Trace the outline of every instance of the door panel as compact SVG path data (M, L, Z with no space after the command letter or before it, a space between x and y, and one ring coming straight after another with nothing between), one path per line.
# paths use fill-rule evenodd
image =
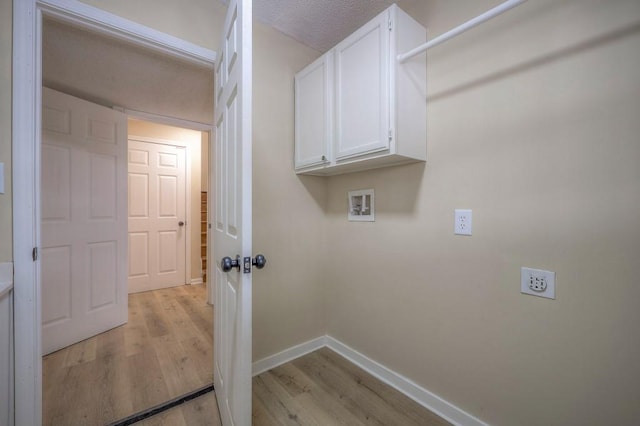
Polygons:
M216 293L215 298L216 304L214 326L214 376L216 395L223 425L251 425L251 273L241 273L240 268L223 271L219 262L225 256L232 257L251 257L251 111L251 52L252 26L251 0L230 0L225 22L219 59L216 65L216 98L215 121L216 125L215 158L215 172L216 180L214 248Z
M42 181L41 185L42 263L42 325L43 353L47 354L127 322L126 261L127 257L126 182L126 117L120 113L43 87Z
M186 284L186 226L180 226L179 222L186 223L186 157L184 148L165 144L130 139L128 156L129 162L129 192L129 292L132 293Z

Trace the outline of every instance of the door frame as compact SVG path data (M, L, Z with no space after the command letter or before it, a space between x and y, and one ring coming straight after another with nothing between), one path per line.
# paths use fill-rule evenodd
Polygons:
M42 423L42 366L41 343L41 273L37 250L40 245L40 176L42 53L42 19L43 15L67 22L98 34L105 34L166 55L213 69L216 57L216 52L125 19L75 0L13 0L12 101L12 130L13 228L14 288L14 424L23 424L38 425Z
M184 275L185 284L189 285L192 284L191 269L191 244L192 240L191 235L191 215L192 211L191 204L192 199L191 194L191 186L192 182L191 175L192 147L188 144L181 141L157 138L139 136L127 133L127 151L129 147L129 141L132 140L141 142L172 146L185 149L185 215L186 219L185 252L185 277ZM129 169L127 164L127 174Z

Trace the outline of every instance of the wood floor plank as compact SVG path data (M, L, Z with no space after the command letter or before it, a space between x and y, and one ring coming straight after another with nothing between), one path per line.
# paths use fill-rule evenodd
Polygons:
M163 380L168 389L169 393L172 397L182 395L211 383L212 382L205 382L206 378L200 377L197 364L189 355L174 334L165 336L153 338L154 342L153 346L162 372Z
M261 399L257 398L255 390L252 393L252 426L277 426L281 424L269 411Z
M171 399L171 395L160 367L160 364L155 351L153 348L152 348L131 356L127 358L129 363L129 368L131 372L131 396L133 403L134 412L138 412Z
M71 345L66 352L64 367L70 367L75 365L93 361L96 359L97 347L97 337L94 336L76 345Z
M330 392L328 392L308 377L306 374L291 363L287 363L270 371L282 386L295 398L304 406L308 409L313 416L320 424L343 425L359 425L364 424L343 405L341 400Z
M182 347L187 355L194 361L198 375L205 383L213 383L213 345L200 336L180 340Z
M103 425L126 416L134 410L133 402L131 398L130 387L130 366L124 353L124 332L122 336L116 339L103 339L102 343L110 352L102 353L98 352L95 362L81 364L92 370L82 372L82 376L85 381L81 386L86 396L85 404L89 407L97 407L96 417ZM115 331L111 336L119 336ZM98 339L98 348L102 340Z
M408 418L413 424L438 426L443 425L449 425L449 423L437 415L425 409L414 401L381 381L377 379L335 352L325 347L323 350L319 351L320 355L330 362L334 364L359 385L364 387L385 401L388 406L393 407L394 411L402 413L403 417Z
M125 340L125 354L128 356L139 353L150 344L150 335L141 305L141 299L145 296L140 293L129 295L128 316L128 323L124 326Z
M221 426L221 420L219 414L215 393L211 392L193 400L180 407L184 418L189 426Z
M169 320L167 322L170 328L170 332L178 335L183 338L194 337L203 335L200 328L193 323L191 317L186 311L182 304L179 303L177 299L185 294L184 290L175 288L173 292L162 291L154 292L159 305L163 310L163 316Z
M157 337L165 335L169 332L167 321L162 314L162 310L157 306L155 298L154 292L148 292L149 298L140 299L140 305L149 333L150 337Z
M341 404L360 422L367 425L385 425L375 414L371 412L369 406L357 392L357 388L355 384L351 383L333 367L329 365L320 357L317 351L291 362L297 367L310 377L324 391L334 399L341 401Z
M273 377L269 371L258 376L253 379L253 393L256 398L261 401L264 406L273 418L277 419L279 424L284 425L319 425L307 411L306 408L301 405L292 397L287 392Z
M326 347L291 362L307 375L334 399L339 399L344 407L363 424L382 425L397 424L408 425L447 425L447 422L406 397L333 352Z
M202 332L209 336L213 342L213 312L207 303L194 295L194 294L180 295L177 300L184 308L191 319L192 323Z

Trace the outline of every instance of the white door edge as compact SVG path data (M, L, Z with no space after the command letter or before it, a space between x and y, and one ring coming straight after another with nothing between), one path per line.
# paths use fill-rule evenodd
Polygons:
M14 305L14 338L15 356L14 375L15 425L37 425L42 423L42 384L40 263L32 260L32 250L40 245L39 225L40 221L39 149L41 141L40 135L41 119L42 20L42 4L36 0L13 1L12 98L12 173L13 195L12 213L13 217ZM98 25L104 22L106 16L117 19L115 15L104 13L91 19L78 12L80 1L57 1L56 16L70 18L90 32L98 32ZM169 35L158 31L142 34L140 25L129 30L133 36L129 41L143 48L150 48L149 44L141 41L145 39L162 45L161 35ZM213 66L215 55L207 59L207 66Z

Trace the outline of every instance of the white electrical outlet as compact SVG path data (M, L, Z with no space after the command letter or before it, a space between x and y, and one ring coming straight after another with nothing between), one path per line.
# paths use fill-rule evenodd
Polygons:
M472 210L466 209L455 209L454 222L454 233L457 235L472 235Z
M555 299L555 272L523 267L521 269L521 292L526 294L553 299Z

